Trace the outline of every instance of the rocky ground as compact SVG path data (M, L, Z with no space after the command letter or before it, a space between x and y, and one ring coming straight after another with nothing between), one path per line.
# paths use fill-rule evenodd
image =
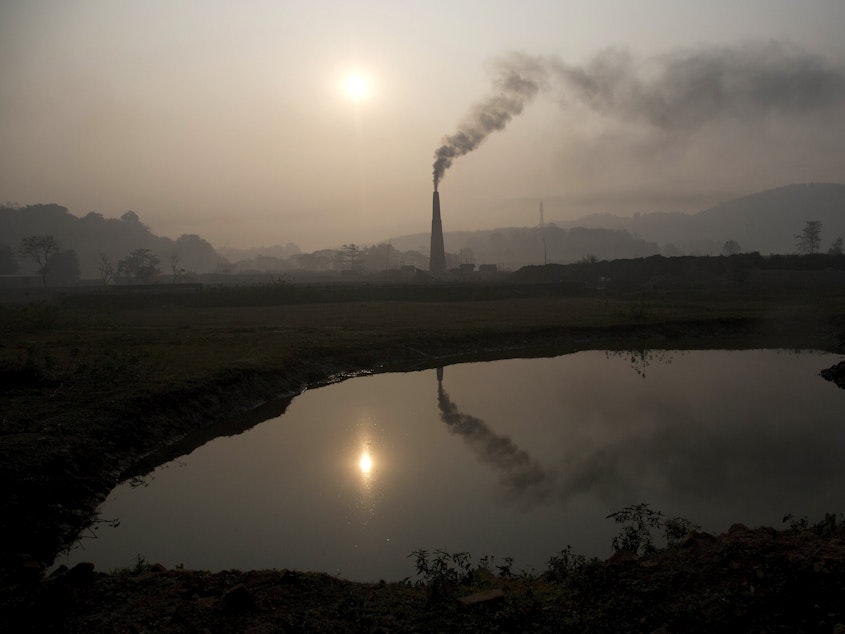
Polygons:
M541 576L495 575L483 568L445 570L416 582L353 583L322 574L285 570L209 572L173 570L140 562L135 568L106 575L83 563L27 585L25 591L5 600L3 631L42 632L552 632L823 632L843 634L845 627L845 527L831 517L814 526L799 522L782 531L736 525L720 536L691 532L674 547L645 556L622 550L605 562L587 561L563 552Z

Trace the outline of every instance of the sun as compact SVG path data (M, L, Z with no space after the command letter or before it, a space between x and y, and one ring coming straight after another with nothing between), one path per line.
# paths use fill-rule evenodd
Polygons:
M354 72L346 75L343 79L341 85L341 89L344 95L353 102L360 102L365 100L371 95L371 87L369 79L363 74L359 72Z

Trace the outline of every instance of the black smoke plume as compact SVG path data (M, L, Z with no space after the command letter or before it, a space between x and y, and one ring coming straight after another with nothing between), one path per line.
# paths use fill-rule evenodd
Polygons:
M584 66L573 66L557 60L547 60L554 84L559 87L562 101L577 100L596 111L619 119L644 121L661 129L692 129L708 121L724 116L745 120L775 113L800 117L830 108L842 108L845 97L845 71L829 64L819 57L784 44L770 43L764 45L693 50L665 55L649 62L637 62L630 54L617 50L604 51Z
M547 476L543 468L532 459L528 453L518 447L510 438L496 434L484 421L470 415L460 412L438 380L438 402L441 420L448 426L450 433L461 436L482 462L491 465L498 471L500 482L509 493L522 493L529 488L533 489L546 483Z
M490 97L472 107L464 121L453 135L445 137L442 146L435 151L435 161L433 167L433 179L435 192L445 172L451 165L454 159L470 152L477 148L485 138L495 131L504 129L514 116L519 115L525 106L538 93L545 70L542 60L520 55L514 55L497 63L498 73L494 83L494 92Z
M827 111L840 113L845 110L845 70L789 44L771 43L729 48L709 48L674 52L649 60L636 60L630 53L617 49L606 50L584 65L572 65L553 57L538 57L516 54L496 62L497 73L492 96L473 106L456 133L445 138L442 146L436 150L433 171L435 190L455 158L473 151L492 132L503 129L541 89L554 91L562 106L579 103L598 113L623 121L644 122L661 131L690 131L722 116L745 121L755 121L774 114L798 118Z

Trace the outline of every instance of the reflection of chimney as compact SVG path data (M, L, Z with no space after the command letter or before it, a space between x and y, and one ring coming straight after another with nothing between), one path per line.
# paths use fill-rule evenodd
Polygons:
M444 372L443 371L443 367L441 366L436 368L436 372L437 378L438 383L441 383L443 379Z
M435 190L433 193L433 205L429 271L432 273L442 273L446 271L445 253L440 208L439 192Z

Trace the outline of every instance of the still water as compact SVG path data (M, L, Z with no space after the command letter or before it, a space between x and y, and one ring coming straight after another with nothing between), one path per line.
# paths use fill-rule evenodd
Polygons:
M283 414L236 436L215 439L137 481L119 485L100 508L102 520L120 520L114 528L103 522L58 563L94 562L100 570L129 566L139 554L151 563L211 570L277 568L324 571L354 580L401 579L416 573L409 553L421 548L514 558L514 570L543 570L549 557L568 545L583 555L607 557L617 528L605 516L626 505L645 502L669 516L683 516L708 531L725 532L732 523L781 526L784 514L820 519L825 512L845 512L845 391L820 378L817 372L843 359L841 355L780 350L702 351L581 352L553 358L508 360L447 366L439 379L437 370L359 377L298 395Z

